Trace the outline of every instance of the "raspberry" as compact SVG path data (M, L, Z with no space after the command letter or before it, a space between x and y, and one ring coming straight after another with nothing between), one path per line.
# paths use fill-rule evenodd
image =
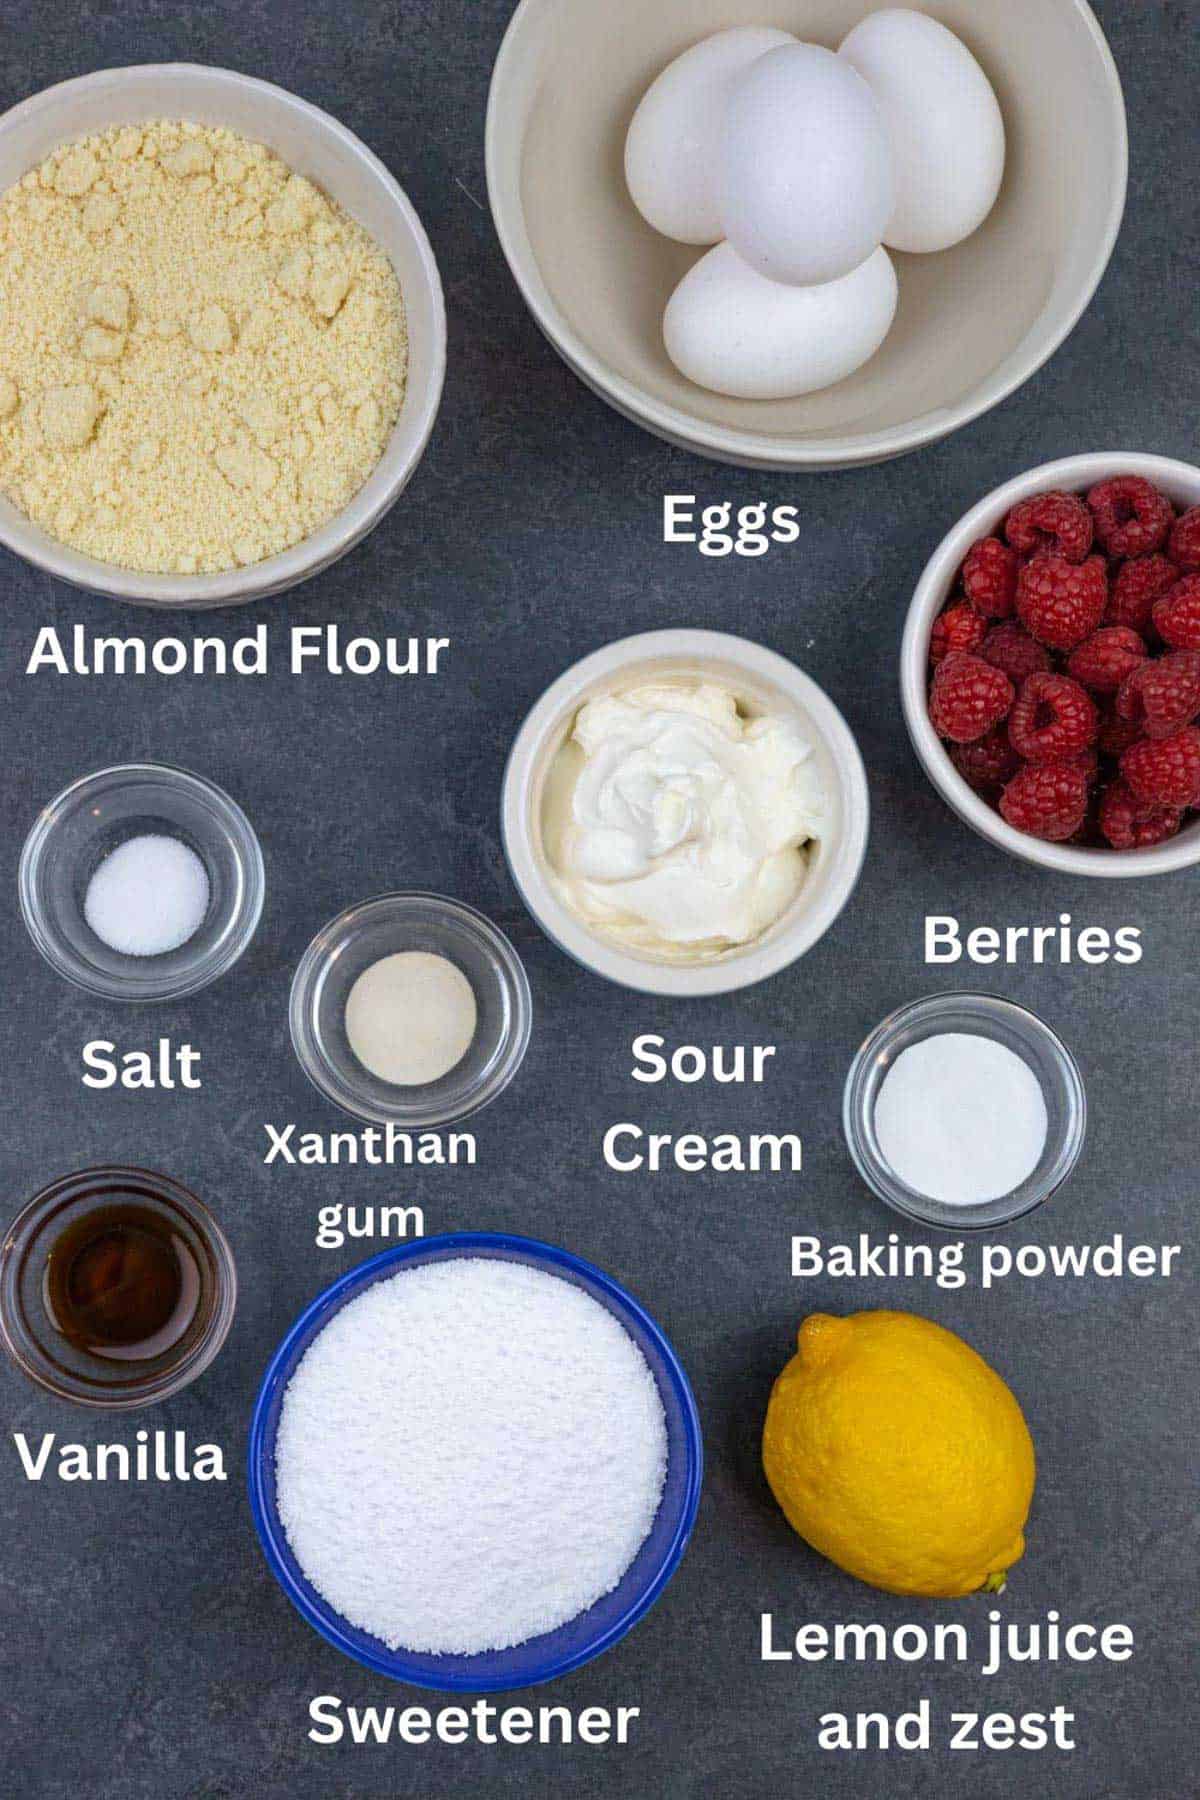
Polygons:
M930 641L930 662L936 666L949 654L956 652L979 652L987 632L987 621L970 603L963 601L950 606L935 620Z
M1110 556L1120 558L1138 557L1157 552L1165 544L1175 516L1170 501L1142 477L1128 475L1111 478L1094 486L1087 496L1087 502L1095 521L1096 536Z
M1107 569L1103 557L1093 556L1079 566L1054 553L1038 556L1022 568L1019 576L1017 608L1020 619L1036 640L1055 649L1070 650L1099 626L1108 596Z
M1043 763L1063 761L1076 757L1094 742L1099 728L1099 715L1094 702L1081 685L1067 676L1045 672L1031 675L1021 688L1009 715L1008 728L1010 741L1019 756L1031 762Z
M937 668L930 695L929 717L939 736L961 743L969 742L981 737L1006 717L1014 699L1014 686L1003 673L978 657L962 653L951 653Z
M1017 554L997 537L990 537L978 541L969 551L962 567L962 586L967 598L978 611L992 618L1008 618L1014 613L1019 565Z
M931 630L929 716L960 776L1015 828L1044 840L1092 846L1111 853L1152 847L1176 835L1191 810L1200 813L1200 504L1176 519L1171 500L1139 476L1123 475L1096 484L1086 496L1055 491L1016 504L995 532L971 545L961 567L960 584Z
M1089 797L1089 803L1082 823L1066 842L1073 845L1094 848L1103 846L1099 818L1100 802L1099 797L1094 791Z
M1148 805L1139 801L1125 781L1117 779L1108 786L1101 800L1099 816L1100 829L1109 845L1116 850L1145 849L1162 842L1176 834L1181 826L1183 813L1179 808Z
M1098 749L1094 745L1073 756L1061 760L1082 769L1087 779L1089 788L1095 788L1101 775Z
M1151 628L1153 604L1178 581L1180 570L1162 554L1148 557L1130 560L1121 566L1114 577L1104 623L1128 626L1145 636Z
M1018 830L1047 841L1060 842L1072 837L1085 824L1089 798L1089 784L1084 768L1072 763L1025 764L1005 788L1000 801L1000 811L1008 823Z
M1147 648L1141 637L1129 627L1109 626L1100 628L1070 653L1067 666L1070 675L1085 687L1097 693L1115 693L1125 679L1147 656Z
M1029 635L1025 628L1014 620L994 626L988 633L979 652L983 659L1002 670L1017 687L1031 674L1052 669L1052 659L1049 652Z
M1172 562L1181 570L1191 573L1200 572L1200 506L1194 506L1180 516L1172 527L1168 544L1168 553Z
M1189 726L1169 737L1157 741L1143 740L1130 747L1120 758L1121 774L1136 798L1144 804L1181 809L1195 805L1200 799L1200 730Z
M1200 651L1200 573L1184 576L1163 596L1154 603L1152 616L1155 628L1164 641L1173 648Z
M1106 756L1118 757L1142 736L1141 724L1121 719L1114 710L1102 713L1098 742L1099 751Z
M1018 503L1008 514L1004 527L1008 543L1016 550L1024 553L1047 552L1061 556L1073 564L1082 563L1092 546L1094 530L1092 515L1077 495L1051 491Z
M1176 651L1159 659L1142 662L1126 679L1117 693L1116 712L1121 719L1141 726L1145 736L1154 739L1167 738L1192 721L1200 711L1200 652Z
M973 789L986 792L1000 788L1015 775L1020 766L1020 759L1013 747L1003 726L997 726L980 739L964 744L953 744L949 753L954 766Z

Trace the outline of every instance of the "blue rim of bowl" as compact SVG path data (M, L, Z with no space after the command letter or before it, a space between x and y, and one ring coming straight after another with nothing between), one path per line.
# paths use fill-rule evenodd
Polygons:
M618 1643L656 1603L678 1567L694 1529L703 1479L703 1441L698 1413L689 1380L676 1353L657 1323L619 1283L589 1262L545 1241L508 1233L464 1232L437 1235L384 1251L342 1275L311 1302L288 1331L268 1365L255 1400L248 1440L247 1477L252 1520L269 1569L296 1611L332 1647L379 1674L433 1691L467 1693L512 1691L543 1684L585 1665ZM369 1286L385 1269L402 1267L434 1252L492 1250L503 1260L510 1252L550 1270L561 1269L604 1292L616 1305L617 1316L632 1317L652 1340L661 1355L664 1373L682 1411L687 1463L686 1487L679 1522L654 1578L613 1624L581 1650L548 1661L519 1683L473 1679L456 1674L433 1680L424 1667L416 1674L405 1652L391 1653L381 1642L378 1654L357 1645L311 1601L308 1586L292 1572L293 1557L264 1484L268 1411L281 1384L286 1385L300 1360L302 1342L312 1327L323 1328L349 1294Z

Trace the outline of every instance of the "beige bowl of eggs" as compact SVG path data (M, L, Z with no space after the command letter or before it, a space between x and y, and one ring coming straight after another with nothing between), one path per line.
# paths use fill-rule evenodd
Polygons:
M763 0L521 0L495 65L487 118L487 166L492 215L513 274L540 327L579 377L624 415L686 449L747 467L821 469L881 462L949 434L1013 392L1051 355L1077 322L1104 272L1119 229L1126 189L1127 137L1119 78L1097 21L1084 0L943 0L917 12L846 0L765 6ZM923 151L938 175L922 184L913 171Z

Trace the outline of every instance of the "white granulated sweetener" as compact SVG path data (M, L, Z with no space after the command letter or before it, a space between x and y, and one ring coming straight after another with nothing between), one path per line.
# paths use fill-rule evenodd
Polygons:
M932 1036L905 1049L885 1077L875 1104L874 1125L881 1152L896 1176L915 1192L947 1205L968 1207L1004 1197L1019 1187L1036 1170L1045 1145L1049 1121L1038 1077L1020 1056L998 1042L973 1034L948 1032Z
M655 1379L635 1341L605 1308L571 1283L533 1268L492 1258L457 1258L412 1269L376 1284L342 1308L309 1346L285 1392L276 1444L278 1511L291 1548L310 1583L344 1619L396 1649L459 1655L506 1649L559 1627L616 1587L652 1528L668 1465L666 1422Z
M209 906L210 884L203 861L186 843L164 834L145 834L124 841L99 863L89 882L84 901L84 914L90 929L107 945L125 956L144 957L166 954L190 941L203 922Z

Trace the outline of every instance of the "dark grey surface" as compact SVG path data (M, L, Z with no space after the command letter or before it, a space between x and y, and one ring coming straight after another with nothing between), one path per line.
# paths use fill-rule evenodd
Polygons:
M1134 160L1126 226L1100 295L1068 344L1024 391L949 442L876 471L803 480L726 471L679 454L624 423L578 384L537 334L503 265L485 206L481 129L487 79L509 0L120 6L8 0L0 28L0 105L95 66L183 56L264 74L329 108L383 156L411 193L440 257L451 315L446 404L406 501L348 561L283 600L194 622L230 636L268 618L277 662L268 681L28 679L22 671L38 625L55 622L120 633L193 629L71 592L0 552L5 778L0 788L0 931L7 976L0 1031L7 1100L0 1164L10 1207L64 1169L105 1160L143 1161L195 1185L229 1228L242 1274L242 1301L226 1351L200 1384L158 1412L103 1427L0 1370L0 1693L5 1791L35 1800L375 1796L631 1794L752 1800L808 1790L879 1796L1046 1793L1092 1800L1191 1793L1195 1312L1192 1243L1196 1125L1194 877L1131 885L1050 880L986 847L953 820L914 765L901 726L893 673L906 597L941 532L986 489L1044 458L1113 445L1195 457L1195 3L1100 4L1127 88ZM313 1247L317 1207L405 1194L426 1208L428 1229L505 1228L563 1242L629 1284L671 1334L695 1382L710 1463L695 1541L663 1601L616 1652L533 1700L641 1706L634 1744L619 1749L317 1748L305 1742L309 1698L332 1692L357 1705L421 1700L343 1661L293 1614L257 1553L240 1470L252 1394L271 1350L303 1304L370 1246ZM738 629L797 659L844 707L869 767L876 819L867 868L852 908L804 962L758 991L686 1008L637 998L588 978L542 939L520 911L497 844L496 802L504 756L524 709L570 660L627 631L678 624ZM787 1622L963 1618L979 1642L984 1602L923 1605L872 1594L805 1550L773 1507L757 1465L766 1394L806 1310L907 1306L959 1330L1009 1378L1029 1413L1041 1470L1026 1554L1001 1605L1006 1617L1128 1622L1138 1649L1126 1666L1020 1667L984 1681L971 1668L761 1667L756 1654L760 1610ZM1169 1281L1037 1281L948 1294L925 1282L792 1282L789 1234L885 1237L893 1222L856 1182L839 1136L840 1087L853 1047L883 1012L931 988L976 984L1030 1003L1067 1037L1083 1064L1093 1112L1088 1147L1069 1190L1008 1240L1181 1242L1184 1271ZM508 925L526 959L538 1014L519 1083L478 1122L479 1166L419 1174L263 1168L264 1120L330 1131L339 1121L305 1084L286 1039L287 983L311 932L349 901L407 883L466 897ZM229 786L261 831L270 888L263 930L235 973L188 1004L141 1012L93 1003L56 981L26 940L15 902L16 857L36 806L85 769L135 757L177 759ZM926 1693L937 1711L1074 1709L1076 1752L824 1755L815 1748L816 1717L828 1708L902 1710ZM926 910L997 925L1051 921L1065 908L1081 923L1141 926L1147 951L1140 967L927 972L919 939ZM130 1439L141 1422L221 1442L231 1465L227 1487L28 1484L9 1433ZM666 1129L801 1130L804 1177L620 1176L601 1170L601 1132L622 1117ZM452 636L448 673L433 682L288 677L281 654L287 625L334 620L358 630ZM797 500L806 514L802 545L757 562L710 563L659 542L661 494L682 489L708 500ZM627 1078L631 1036L655 1028L682 1042L775 1042L780 1052L764 1089L641 1088ZM140 1046L163 1032L203 1050L200 1094L96 1095L80 1086L80 1046L97 1035Z

